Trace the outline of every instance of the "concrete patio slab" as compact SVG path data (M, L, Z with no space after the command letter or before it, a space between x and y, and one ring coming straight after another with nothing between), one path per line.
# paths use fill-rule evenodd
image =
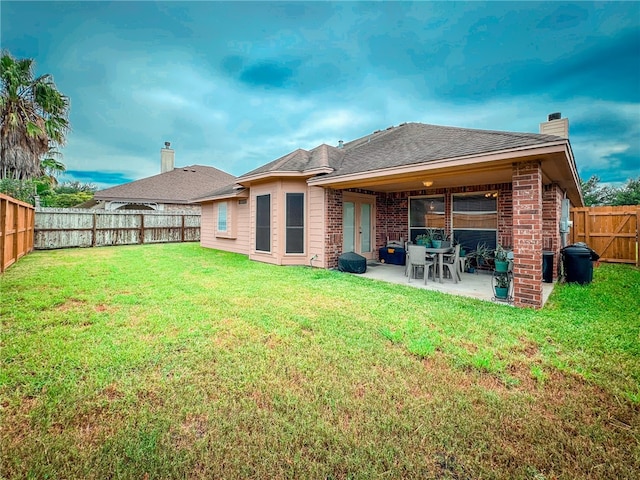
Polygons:
M425 286L423 278L412 278L410 283L405 275L405 266L395 265L377 262L373 261L369 261L367 265L367 271L359 276L392 283L402 284L416 288L420 288L437 291L444 293L478 299L488 301L493 301L494 293L493 295L491 274L487 272L469 273L462 273L462 279L456 284L451 278L444 278L441 284L436 277L435 282L430 276ZM555 284L543 283L543 306L548 299L553 289ZM505 302L495 302L500 303L508 304Z

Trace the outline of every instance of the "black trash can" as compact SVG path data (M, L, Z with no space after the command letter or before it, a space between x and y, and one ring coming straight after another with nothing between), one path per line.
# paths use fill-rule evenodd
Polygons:
M543 251L542 254L543 259L542 270L543 282L548 283L553 283L553 272L554 256L554 252L550 251Z
M580 242L566 247L562 249L565 280L570 283L586 284L591 283L593 276L593 261L598 260L599 255L585 244Z

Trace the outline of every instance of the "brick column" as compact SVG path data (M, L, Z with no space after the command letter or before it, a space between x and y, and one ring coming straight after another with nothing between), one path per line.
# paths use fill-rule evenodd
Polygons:
M342 217L343 213L342 200L342 190L325 189L326 218L325 219L326 224L325 239L325 267L329 269L338 267L338 258L342 249Z
M512 175L513 233L514 263L514 297L516 306L540 308L542 304L542 231L543 224L542 213L542 175L540 163L537 161L514 163Z
M543 251L554 251L553 279L557 279L558 266L560 259L560 254L561 242L559 229L559 225L561 217L563 193L560 187L556 184L544 185L543 194Z

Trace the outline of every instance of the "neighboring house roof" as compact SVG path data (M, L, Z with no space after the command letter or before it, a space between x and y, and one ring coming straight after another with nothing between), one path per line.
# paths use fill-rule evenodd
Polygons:
M96 192L94 196L95 200L116 201L169 203L188 204L192 199L200 197L215 188L219 188L234 182L236 177L213 167L196 165L172 169L174 170Z

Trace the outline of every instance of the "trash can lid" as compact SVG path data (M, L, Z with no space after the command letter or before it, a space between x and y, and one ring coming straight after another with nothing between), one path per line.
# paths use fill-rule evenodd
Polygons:
M599 255L587 245L583 242L579 242L572 245L567 246L560 250L563 253L567 253L571 255L580 255L582 256L589 255L591 260L594 261L599 259Z

